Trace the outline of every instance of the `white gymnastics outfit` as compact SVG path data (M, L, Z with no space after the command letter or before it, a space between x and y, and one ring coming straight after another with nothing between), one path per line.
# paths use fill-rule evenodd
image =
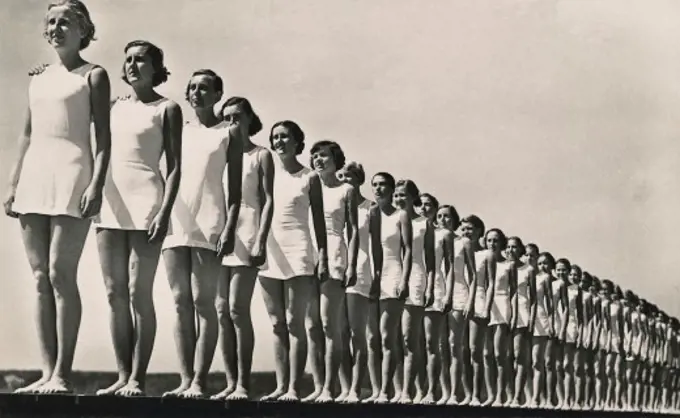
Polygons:
M489 325L509 324L512 316L512 308L510 294L510 281L512 277L514 268L514 263L509 261L504 261L496 263L496 276L494 282L494 293L490 312Z
M183 130L182 153L182 175L179 190L171 212L172 231L167 235L163 243L163 249L183 246L200 248L216 251L218 242L226 221L226 206L222 182L222 178L227 162L227 152L229 141L228 125L224 122L209 128L193 121L185 124Z
M336 187L330 188L322 184L322 190L324 211L324 215L327 237L327 242L328 264L329 276L331 279L344 281L348 264L348 249L345 234L345 228L347 217L347 203L349 198L349 194L353 192L352 186L346 183L342 183Z
M89 75L96 65L87 63L71 71L60 65L50 65L42 73L31 78L28 91L31 116L31 129L30 140L22 165L12 210L20 214L38 214L52 216L67 215L72 217L81 218L80 201L92 179L93 171L93 159L90 138L91 114Z
M548 309L548 303L547 298L552 297L551 294L546 295L546 287L551 287L545 284L551 279L550 275L543 273L536 274L536 313L533 331L533 336L540 337L548 337L550 334L550 319Z
M473 279L469 276L466 261L466 245L471 241L467 238L463 237L459 237L454 240L453 247L453 268L454 272L453 297L453 302L452 311L463 311L467 305L470 293L470 285Z
M412 247L412 267L409 280L409 293L407 298L405 304L411 306L424 306L425 298L425 293L427 282L427 270L425 262L425 237L428 225L428 218L420 217L411 221L413 234Z
M315 275L316 259L316 252L313 245L310 227L310 190L311 178L316 175L311 169L304 167L295 173L288 173L275 158L275 167L276 173L273 192L274 202L274 209L271 229L267 242L267 265L260 270L260 276L273 279L288 279L301 276L311 276Z
M262 154L268 152L265 148L256 145L253 149L243 153L242 195L236 227L236 238L233 252L222 259L222 264L229 267L250 266L250 255L259 232L261 212L263 203L260 191L260 178ZM225 170L223 180L225 197L228 196L228 187L229 181L228 170ZM267 268L263 264L260 269Z
M434 232L434 245L435 257L433 291L433 304L425 309L426 311L433 312L443 312L446 301L447 292L446 273L444 255L444 250L445 240L448 231L443 229L436 229Z
M370 297L370 290L372 286L373 277L370 256L370 233L369 229L370 211L373 204L370 200L365 200L358 205L358 223L359 249L357 257L357 266L356 268L357 280L354 286L347 288L346 293L354 294L358 294L367 298Z
M577 303L580 297L580 288L575 284L567 286L567 298L568 302L567 306L568 312L566 335L566 343L575 344L578 340L579 336L577 312Z
M160 164L164 143L163 128L166 107L171 102L164 97L149 103L133 100L119 100L111 107L111 157L103 190L102 208L100 214L95 220L96 227L101 228L127 230L148 230L153 220L161 208L165 184L160 168Z
M476 272L476 280L477 278L474 305L474 316L483 319L487 319L488 315L486 308L486 293L488 285L487 275L491 273L488 270L488 263L492 262L491 258L492 252L486 249L475 252Z
M381 243L383 255L383 261L380 285L381 290L380 295L380 300L397 298L397 292L402 276L402 239L400 225L400 211L396 209L392 215L387 215L381 212Z
M517 310L516 329L528 328L531 312L530 295L532 280L535 270L530 264L524 264L517 269L517 287L515 296L517 299Z

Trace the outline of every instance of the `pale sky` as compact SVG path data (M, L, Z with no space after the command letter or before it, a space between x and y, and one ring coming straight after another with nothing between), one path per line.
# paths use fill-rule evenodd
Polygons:
M400 1L389 0L320 2L316 1L126 0L88 0L98 39L82 55L109 70L114 94L125 94L127 86L119 79L124 44L133 39L147 39L164 49L171 77L159 90L182 105L187 119L193 115L183 99L184 87L194 69L212 68L226 80L226 96L248 96L266 128L254 140L266 146L269 127L279 119L297 120L310 142L326 138L340 142L349 158L363 162L369 174L386 169L399 178L409 178L463 214L476 213L487 223L579 264L590 272L631 289L678 317L680 289L676 278L680 223L680 131L675 116L680 114L679 2L675 1L483 0ZM0 16L0 87L5 98L0 106L0 183L4 194L26 97L29 67L53 59L41 32L46 0L4 0L4 12ZM0 368L39 368L39 356L33 319L34 287L16 220L1 216L0 264L5 274L0 284ZM112 370L116 368L108 328L108 309L93 234L89 235L78 275L83 302L83 319L75 362L76 369ZM159 329L149 371L177 371L177 359L172 338L172 300L162 262L154 286ZM256 332L254 370L273 370L271 328L257 287L251 304ZM217 354L213 369L222 370L222 358Z

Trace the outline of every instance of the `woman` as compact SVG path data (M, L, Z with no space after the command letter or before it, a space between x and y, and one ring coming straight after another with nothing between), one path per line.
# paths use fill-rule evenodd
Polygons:
M435 209L436 217L436 227L434 239L435 255L434 265L435 273L433 282L428 284L426 295L426 309L424 320L425 339L427 356L427 369L428 391L422 400L422 404L435 404L435 387L441 383L441 405L450 399L450 389L447 385L448 380L442 376L449 375L449 362L443 360L442 346L448 346L446 315L451 311L454 286L454 242L453 225L459 223L458 215L453 207L449 205L443 205L439 210ZM428 216L435 200L428 195L421 195L421 199L424 215ZM429 200L426 204L425 198Z
M318 293L313 293L308 314L308 321L316 322L320 319L325 339L325 374L324 385L318 398L309 397L305 400L326 403L334 401L332 392L343 356L346 319L345 302L345 288L356 283L356 270L359 241L358 231L356 191L352 185L338 179L337 171L343 168L345 161L344 153L339 145L332 141L320 141L312 145L310 163L321 179L325 225L326 224L329 280L321 283ZM346 379L341 379L342 387L340 401L344 401L350 390ZM344 238L345 230L349 239ZM310 338L316 335L310 333Z
M384 172L379 172L373 176L371 183L379 211L377 218L380 222L373 222L369 227L371 236L380 236L380 246L374 246L372 255L375 272L379 272L378 280L380 291L380 327L382 356L382 378L380 395L374 403L383 404L389 402L389 390L393 380L398 362L397 354L398 347L401 343L398 339L402 313L404 309L404 301L407 297L410 288L409 281L412 263L412 224L408 212L397 208L391 204L396 184L393 176ZM395 390L395 397L401 396L401 392Z
M475 252L481 249L479 245L479 239L484 230L484 226L480 219L473 215L468 217L462 222L458 222L458 213L451 207L451 216L453 220L451 224L452 232L460 227L462 231L461 235L454 238L453 251L453 289L449 289L452 293L452 312L448 319L448 342L451 349L451 365L450 369L451 393L446 405L468 405L472 398L472 391L470 386L471 372L469 361L470 355L468 333L468 323L470 316L474 314L473 299L471 295L471 287L475 282L476 267ZM463 397L462 401L458 396L458 382L461 382Z
M563 406L567 409L577 409L580 405L582 401L580 388L582 384L583 364L580 350L581 334L584 334L583 307L583 299L581 293L582 270L579 266L574 264L571 267L567 277L568 284L566 289L567 297L567 318L566 331L564 343L564 354L563 359L565 380L564 385L565 390Z
M544 388L546 376L545 370L550 364L551 353L548 349L548 342L555 334L554 324L552 320L553 312L552 283L554 279L552 272L555 266L555 260L549 252L542 252L537 259L536 290L536 303L532 313L532 353L533 385L531 408L544 407L552 401L546 395Z
M495 275L490 275L488 286L492 288L491 297L492 302L489 317L489 334L488 339L495 362L495 367L490 376L496 375L496 387L487 392L487 404L491 399L491 405L499 407L513 398L510 382L511 357L508 353L507 347L511 345L510 332L510 325L512 321L512 300L515 296L517 285L517 272L514 263L503 256L503 252L507 246L507 238L500 229L494 228L487 232L485 240L486 247L491 253L491 259L495 266Z
M512 300L512 322L510 328L512 332L515 376L514 387L514 395L510 405L517 408L525 404L526 400L521 399L524 394L528 370L530 366L531 356L530 349L531 337L530 333L531 327L531 313L536 302L536 273L534 267L527 263L520 261L525 252L525 247L519 237L510 237L507 241L506 254L508 261L513 263L517 273L517 281L515 295Z
M356 283L346 289L346 304L352 350L352 362L350 392L344 400L347 403L358 403L366 366L373 394L368 399L376 400L380 393L380 345L379 322L379 307L376 299L374 280L377 274L372 271L370 260L371 246L379 244L380 236L370 237L369 226L376 215L374 207L375 203L362 196L359 188L365 183L365 174L362 164L351 162L346 164L339 174L340 179L353 186L356 192L358 233L359 248L357 256Z
M327 239L323 208L322 186L318 174L301 164L297 157L304 149L304 133L296 123L291 121L282 121L273 125L269 138L271 147L275 154L276 179L273 190L274 208L270 233L267 240L266 265L259 273L264 302L273 327L277 386L273 392L265 396L261 400L290 402L299 401L300 380L303 376L307 351L307 339L305 329L305 319L310 297L317 287L317 281L325 281L328 277ZM313 245L310 227L310 211L316 239L316 255Z
M418 215L415 211L415 206L421 206L419 190L412 180L401 180L396 183L393 199L396 207L407 212L412 224L412 267L410 275L408 292L402 317L402 331L404 339L404 373L402 393L398 402L405 404L413 403L411 392L416 382L418 371L425 367L421 345L424 312L426 305L426 291L428 284L433 282L434 270L434 251L435 245L434 228L427 218ZM422 390L416 390L416 401L419 402L422 398Z
M564 344L566 337L567 324L569 320L568 316L569 312L568 308L567 291L567 277L571 268L569 261L565 259L559 259L555 265L555 272L556 280L552 281L552 285L551 289L554 309L552 319L554 324L555 334L548 342L546 349L548 353L546 362L548 362L546 387L549 407L560 409L564 406L564 368L563 364L564 354ZM552 402L556 394L557 401L557 405Z
M215 301L220 273L220 257L233 249L235 232L241 194L241 174L243 163L243 138L247 137L248 124L231 123L223 121L215 115L213 108L221 99L223 91L223 81L213 70L198 70L193 73L187 85L185 95L195 114L195 119L184 126L182 147L183 163L183 177L171 217L173 228L163 243L163 258L175 305L175 340L180 362L180 386L164 395L191 398L202 398L206 396L207 379L218 338L218 321ZM226 189L223 185L223 174L226 170L230 174Z
M274 164L271 154L267 149L253 143L251 138L263 129L260 120L247 99L240 97L232 97L226 101L222 107L221 115L224 121L232 126L238 126L243 139L242 160L242 174L232 170L225 172L224 183L230 185L236 181L235 176L241 177L242 192L236 201L229 192L230 202L234 202L234 210L231 205L228 220L234 221L236 234L233 251L222 260L223 269L218 276L216 305L220 327L221 345L227 380L227 387L212 399L247 400L250 394L250 377L254 344L254 334L251 316L251 301L258 272L265 261L266 253L265 248L271 225L274 207L273 193L274 181Z
M119 376L118 381L108 388L98 391L98 395L144 396L146 372L153 349L156 331L156 317L153 299L153 286L163 240L168 231L171 211L179 189L181 170L182 111L178 104L156 92L155 88L166 81L169 73L164 66L162 49L146 41L131 41L124 49L123 80L132 87L131 98L117 101L111 108L112 146L111 161L103 190L104 198L100 217L95 221L100 259L111 312L111 329ZM160 162L164 155L167 166L165 179L160 170Z
M110 84L107 72L102 67L83 60L81 53L94 38L95 28L86 5L77 0L64 0L50 2L44 21L43 34L55 53L56 63L32 79L29 86L29 102L22 133L18 140L18 154L9 176L9 185L4 202L5 213L10 217L19 218L24 245L33 276L37 282L37 324L42 363L42 377L16 393L68 393L72 391L70 379L82 312L81 301L76 279L79 262L92 217L99 213L102 201L102 190L110 156ZM90 136L91 123L94 123L95 139L94 159Z

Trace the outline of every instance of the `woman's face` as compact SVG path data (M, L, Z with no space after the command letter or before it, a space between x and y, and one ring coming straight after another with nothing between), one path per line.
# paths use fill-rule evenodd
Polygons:
M290 131L285 125L278 125L272 130L271 137L271 143L273 151L280 156L292 156L296 155L297 146L297 142L294 140Z
M569 273L568 278L570 283L573 284L579 284L581 280L581 273L578 269L574 268L572 268Z
M406 186L402 185L396 187L394 191L393 200L395 206L401 209L405 210L413 206L413 201L411 197L407 192Z
M506 255L509 259L514 261L518 260L521 256L522 252L522 247L516 239L510 239L507 244L506 251Z
M125 53L124 73L127 81L131 86L139 85L152 86L155 70L150 56L147 52L147 47L143 46L131 46Z
M540 256L537 261L538 270L541 272L549 274L552 268L551 264L547 256Z
M486 248L490 250L495 253L499 253L502 249L502 237L498 231L492 231L487 234L485 240Z
M380 201L380 200L389 199L392 195L394 191L388 181L382 175L377 175L372 178L371 184L372 190L376 199Z
M328 173L332 173L336 172L336 166L331 152L329 146L322 146L317 149L312 155L312 165L314 170L321 174Z
M451 212L449 208L442 208L436 211L436 223L441 227L449 230L453 230L453 219L451 215Z
M76 16L68 6L56 6L49 9L45 17L45 29L44 36L52 47L56 49L73 50L80 51L80 46L83 35L82 29Z
M212 107L221 99L221 92L215 91L214 86L215 79L208 75L196 75L191 78L188 85L188 99L192 108L197 109L202 109Z
M421 196L421 211L423 216L431 220L437 213L437 208L433 200L428 196Z

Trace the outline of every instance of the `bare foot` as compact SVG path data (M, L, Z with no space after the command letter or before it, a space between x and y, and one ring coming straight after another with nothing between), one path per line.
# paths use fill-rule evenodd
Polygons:
M291 403L295 403L300 401L297 391L293 390L289 390L288 392L278 397L278 401L280 402Z
M136 381L130 380L127 384L115 392L116 395L126 397L138 397L144 395L144 391L140 388L140 384Z
M203 388L202 385L196 382L192 382L188 389L180 393L179 397L186 399L202 399L207 397L207 394Z
M223 400L232 393L234 392L236 386L230 385L224 389L220 392L210 397L211 400Z
M344 400L344 403L351 404L356 404L360 402L359 393L356 392L358 391L350 390L350 391L347 396Z
M247 390L243 387L241 386L237 386L236 390L226 398L226 401L246 401L249 399L249 395Z
M120 380L120 379L114 383L110 386L104 389L97 390L96 393L97 396L110 396L114 395L116 391L123 387L127 384L127 380Z
M73 392L71 385L66 380L59 377L52 377L48 382L41 386L38 390L38 394L68 394Z
M344 403L349 393L350 392L342 392L335 398L335 402L338 403Z
M360 403L367 404L375 403L378 398L380 395L380 393L373 393L371 396L361 401L362 402Z
M305 403L311 403L316 401L322 393L322 389L315 389L313 393L302 399L302 402Z
M387 394L385 393L381 393L374 402L376 404L385 404L389 403L390 400Z
M50 380L44 377L24 387L16 389L13 393L18 394L31 394L38 393L38 390Z
M271 402L279 400L285 393L283 388L277 388L271 393L260 398L261 403L262 402Z
M431 392L428 392L420 401L419 403L425 405L432 405L435 403L434 396ZM415 404L415 399L414 402Z
M316 398L315 402L318 403L324 404L333 402L334 400L330 391L324 389L320 395Z

